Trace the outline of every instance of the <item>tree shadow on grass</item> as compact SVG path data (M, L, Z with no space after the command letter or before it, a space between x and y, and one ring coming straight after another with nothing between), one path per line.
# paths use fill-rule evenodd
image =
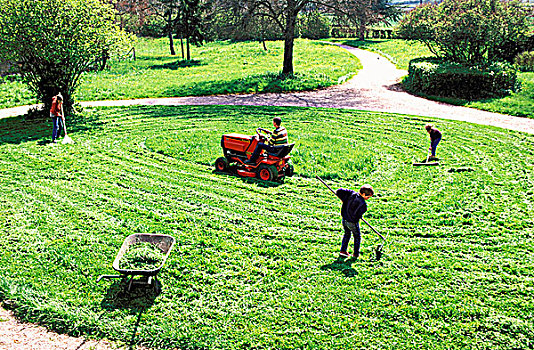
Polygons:
M153 65L148 67L148 68L153 69L164 69L177 70L183 68L198 66L206 65L207 64L199 60L176 60L176 61L163 64L159 65Z
M313 76L295 77L286 77L278 73L263 73L230 80L222 80L200 81L190 84L174 87L166 90L162 95L175 97L184 96L198 96L228 94L246 94L269 93L276 93L315 90L320 82L312 82Z
M321 266L321 270L328 270L337 271L341 272L344 276L349 277L354 277L357 275L357 271L353 268L352 269L352 264L356 261L353 259L344 259L346 258L340 256L333 262L332 263Z
M0 145L7 144L19 144L29 142L36 142L40 145L46 145L51 142L52 134L52 119L48 117L44 117L41 112L32 111L27 114L22 116L5 118L0 119ZM83 117L76 115L67 117L67 131L69 135L79 132L98 129L102 128L101 123L97 118ZM61 138L63 137L63 131L60 132Z
M152 306L161 292L161 284L158 279L154 279L153 284L134 284L128 289L129 282L128 279L122 279L119 281L115 280L113 284L109 287L105 296L101 303L101 308L107 311L122 310L129 310L131 314L137 314L136 322L133 326L131 333L131 337L128 343L129 349L135 349L137 331L141 321L142 314Z

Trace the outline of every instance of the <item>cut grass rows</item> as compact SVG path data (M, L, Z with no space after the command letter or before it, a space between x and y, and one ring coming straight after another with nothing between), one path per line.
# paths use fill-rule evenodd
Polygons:
M437 154L442 158L440 167L412 167L412 161L424 159L428 143L423 127L427 119L365 112L291 108L257 107L181 107L90 108L71 129L76 145L40 146L40 141L48 139L50 126L43 122L8 119L0 121L0 180L3 186L0 205L0 299L9 299L20 317L71 334L104 337L160 348L222 349L323 348L437 349L454 348L527 348L532 345L534 303L529 296L534 292L533 218L534 156L532 135L450 121L434 121L445 134ZM212 162L221 155L220 134L232 132L251 133L257 126L268 126L274 115L281 116L296 147L292 154L297 174L281 184L268 184L213 172ZM178 242L161 272L162 294L128 298L115 295L121 286L117 280L96 282L97 275L112 273L111 264L123 241L130 233L170 233ZM356 188L363 183L372 183L378 195L370 200L366 219L389 238L382 261L375 263L373 249L380 242L364 225L363 258L354 262L335 263L341 237L340 202L313 178L318 173L334 187ZM474 171L449 171L464 167Z

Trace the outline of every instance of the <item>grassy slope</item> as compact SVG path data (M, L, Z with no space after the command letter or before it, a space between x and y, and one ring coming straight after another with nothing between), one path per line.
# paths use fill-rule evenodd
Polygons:
M171 56L168 52L168 39L141 39L136 46L137 61L111 62L111 68L105 71L85 74L76 96L78 101L125 99L149 97L166 97L208 95L214 94L311 90L333 85L354 75L361 67L359 61L352 55L336 47L307 40L299 40L295 41L294 62L296 78L292 79L280 80L278 76L283 60L283 42L267 42L268 52L264 51L259 42L243 42L239 43L221 42L212 42L200 47L192 47L192 62L184 62L177 56ZM0 108L8 107L36 102L29 91L19 82L0 84Z
M525 117L534 118L534 73L529 73L519 72L518 77L522 85L521 90L508 96L501 98L474 101L456 100L437 98L446 102L493 112ZM418 42L402 40L383 40L375 39L367 41L363 41L344 39L338 39L336 40L350 46L360 47L374 51L388 57L398 68L407 70L409 62L412 58L433 56L426 46Z
M71 128L76 145L51 147L37 144L49 136L49 124L12 118L0 121L0 289L0 299L10 299L21 317L72 334L92 334L164 348L257 349L277 348L472 349L526 349L534 345L534 299L534 218L534 137L520 133L450 121L437 121L437 126L445 132L438 153L443 159L440 167L411 167L412 160L423 158L428 144L422 127L427 120L383 114L318 109L230 107L203 107L148 107L87 110L85 119ZM275 114L282 117L297 148L293 155L297 175L278 187L211 172L213 160L220 155L220 135L226 132L250 133L259 124L267 127ZM157 297L149 293L139 300L117 296L118 280L96 282L97 275L112 272L111 264L125 236L138 232L171 233L178 242L160 276L164 291ZM358 184L371 183L379 194L369 202L368 220L390 238L381 262L373 261L376 236L364 227L363 258L355 262L335 263L341 237L338 200L312 178L316 173L325 176L334 187L356 188ZM457 171L468 166L475 171Z

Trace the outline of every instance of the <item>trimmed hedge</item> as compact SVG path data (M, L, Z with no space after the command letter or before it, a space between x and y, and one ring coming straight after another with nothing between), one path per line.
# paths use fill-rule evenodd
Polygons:
M451 63L435 57L429 58L419 58L411 60L409 64L408 76L402 83L408 91L418 94L469 100L475 100L484 98L501 97L519 89L519 84L517 78L517 71L510 65L506 63L494 63L488 66L476 65L478 66L466 66L456 63Z

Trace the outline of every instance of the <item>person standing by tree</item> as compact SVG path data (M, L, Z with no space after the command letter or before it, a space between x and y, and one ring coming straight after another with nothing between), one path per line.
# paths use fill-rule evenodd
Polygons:
M61 129L65 127L65 119L63 109L63 97L61 93L56 94L58 95L53 96L52 101L50 112L50 116L53 122L52 142L57 143L57 139L61 133Z
M102 53L104 52L111 57L130 50L134 37L119 28L115 21L116 12L107 0L0 0L0 61L21 62L18 70L22 79L45 107L43 117L47 118L52 98L60 90L62 94L64 111L71 116L74 102L73 97L84 73L98 62L102 61Z

